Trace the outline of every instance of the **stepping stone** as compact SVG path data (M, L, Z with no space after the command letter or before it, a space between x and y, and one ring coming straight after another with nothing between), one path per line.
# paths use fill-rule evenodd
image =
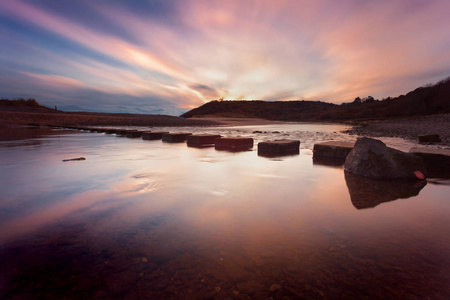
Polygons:
M165 134L170 133L168 132L158 131L160 132L143 132L142 140L158 140L162 139L162 135Z
M116 133L117 129L105 129L104 133L105 132L107 134L112 134Z
M122 129L118 129L120 130L116 130L116 135L121 136L127 136L127 135L130 130Z
M260 156L271 157L287 155L292 155L299 154L300 141L296 140L282 139L283 140L278 140L262 142L258 143L258 155Z
M143 133L142 131L132 130L131 130L127 132L126 137L131 138L138 138L142 137Z
M188 133L183 132L179 133L166 133L162 134L162 141L172 143L176 143L183 142L186 140L187 136L192 135L192 133Z
M422 158L430 177L439 177L447 173L447 177L450 175L450 149L435 149L415 147L408 152L413 154Z
M329 142L318 143L314 144L313 153L313 157L330 157L334 158L345 159L352 150L354 146L354 142L334 141L327 141Z
M237 137L231 137L229 138L218 138L215 142L215 149L218 150L239 151L244 151L249 150L253 148L253 138Z
M195 134L197 135L193 135L187 136L187 146L192 147L205 147L214 145L216 140L221 137L221 135L209 134Z
M441 140L438 134L432 134L428 135L419 135L418 138L419 143L440 143L441 141Z
M324 156L313 156L313 165L320 165L334 167L339 167L343 166L345 162L345 158L328 157Z

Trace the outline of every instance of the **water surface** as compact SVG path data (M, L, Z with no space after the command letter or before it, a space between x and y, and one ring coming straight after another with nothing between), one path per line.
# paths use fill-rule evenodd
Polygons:
M252 136L257 141L280 138L298 138L302 141L299 155L276 158L259 157L255 150L235 153L187 147L184 143L175 144L126 138L103 134L73 131L35 132L0 141L0 298L76 298L231 299L332 299L336 298L351 299L447 299L450 295L450 254L448 185L372 181L344 174L342 167L313 164L311 150L314 143L333 139L353 141L355 137L340 133L342 125L281 125L205 128L170 128L169 131L213 132L228 136ZM415 144L401 139L385 139L388 144L406 150ZM85 157L85 161L62 162L62 159Z

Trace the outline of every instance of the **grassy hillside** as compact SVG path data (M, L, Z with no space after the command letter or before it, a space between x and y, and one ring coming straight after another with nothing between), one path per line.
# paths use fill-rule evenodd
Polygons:
M203 116L204 117L246 117L261 118L271 120L296 121L335 121L361 119L376 119L425 115L450 112L450 79L446 79L436 84L418 88L408 94L393 98L389 98L381 100L377 100L370 97L363 99L356 98L354 102L339 105L315 101L277 101L273 102L259 101L219 101L215 100L207 103L182 115L186 118Z

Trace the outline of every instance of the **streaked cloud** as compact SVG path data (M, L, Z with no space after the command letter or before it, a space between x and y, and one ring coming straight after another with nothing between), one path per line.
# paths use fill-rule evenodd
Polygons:
M163 112L175 114L217 98L278 100L301 99L340 102L370 95L380 98L402 94L418 86L437 81L450 75L450 36L447 32L450 22L447 13L450 9L450 2L445 0L423 0L371 1L356 0L282 1L205 1L85 1L67 2L47 1L4 0L0 2L0 58L2 72L0 79L1 97L34 97L44 104L94 111Z

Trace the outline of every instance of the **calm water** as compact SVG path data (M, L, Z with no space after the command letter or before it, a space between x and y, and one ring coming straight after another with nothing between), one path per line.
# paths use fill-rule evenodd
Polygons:
M184 143L174 144L86 132L28 129L0 132L0 216L0 298L25 299L31 298L52 299L120 298L133 299L334 299L448 299L450 295L450 206L448 185L374 181L344 174L342 167L313 164L311 150L314 143L331 139L352 140L356 138L340 133L344 126L303 124L218 128L172 128L168 130L219 133L226 136L251 136L255 138L255 151L233 153L206 148L189 148ZM302 141L300 155L271 159L257 156L256 142L277 138L296 138ZM388 144L406 151L415 144L399 139L385 139ZM85 161L62 162L61 160L83 156Z

